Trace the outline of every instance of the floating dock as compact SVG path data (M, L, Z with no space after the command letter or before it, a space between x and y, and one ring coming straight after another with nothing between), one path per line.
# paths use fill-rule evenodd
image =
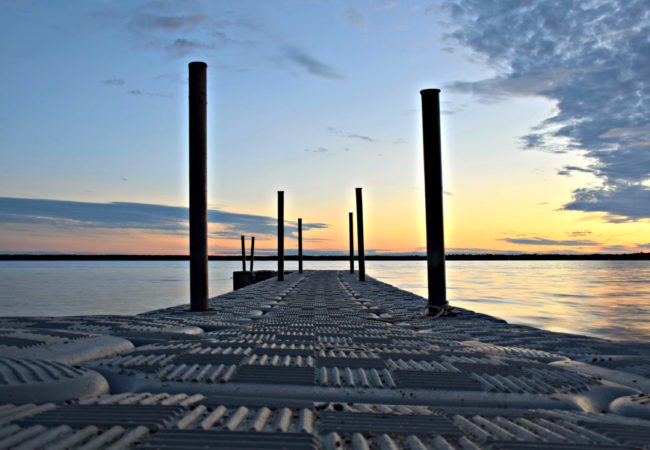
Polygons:
M211 299L208 312L192 312L184 305L134 316L40 317L0 318L0 449L136 448L151 449L464 449L571 449L650 448L650 357L650 345L549 332L453 307L452 316L434 319L423 314L428 303L423 298L368 277L364 283L347 271L307 271L287 275L282 283L272 279Z

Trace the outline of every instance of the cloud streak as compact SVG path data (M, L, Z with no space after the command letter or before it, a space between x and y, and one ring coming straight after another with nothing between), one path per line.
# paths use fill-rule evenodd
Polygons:
M170 234L174 235L187 233L189 213L188 208L162 205L124 202L98 203L58 200L0 197L0 223L13 224L28 224L45 225L69 229L95 228L110 229L136 229L154 233ZM224 229L216 233L214 237L229 238L243 234L252 235L271 235L276 233L277 221L274 217L229 212L217 209L208 209L209 223L222 225ZM303 223L303 231L328 228L327 224L317 223ZM297 233L297 226L295 222L287 222L285 227L290 237Z
M484 102L495 102L509 97L542 96L555 102L557 112L522 137L523 147L558 153L577 152L588 160L586 167L569 166L558 171L561 176L578 171L591 173L599 179L600 185L581 188L573 191L573 200L563 207L568 210L604 213L610 221L650 219L650 209L647 202L650 192L646 182L650 179L650 103L644 100L650 97L650 65L648 61L650 27L646 0L620 0L583 2L576 0L543 0L532 2L512 2L497 0L449 0L442 3L453 25L447 37L468 48L499 73L493 78L476 81L457 81L447 86L454 90L471 94Z
M369 136L350 132L342 130L332 127L328 127L327 130L331 133L348 138L353 139L360 140L372 143L378 142L378 140Z
M343 80L345 77L334 68L316 59L304 51L295 47L288 47L284 49L284 57L306 72L312 75L326 79L333 80Z
M102 81L103 84L111 86L122 86L125 84L125 80L118 78L112 78L110 79L109 79Z
M514 244L527 245L558 246L576 246L580 247L585 246L596 246L600 245L598 242L590 240L576 240L572 239L568 240L557 240L545 238L537 237L530 238L504 238L500 240Z

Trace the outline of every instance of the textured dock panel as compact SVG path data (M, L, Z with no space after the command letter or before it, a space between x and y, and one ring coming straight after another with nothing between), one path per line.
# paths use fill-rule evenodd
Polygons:
M0 346L14 347L21 348L29 347L39 345L43 345L47 342L42 340L20 338L3 335L0 338Z
M107 427L119 425L126 427L144 426L150 429L161 428L183 413L186 408L179 406L151 405L68 405L49 410L31 417L20 420L16 423L21 426L38 425L53 426L61 424L65 424L73 428L82 428L89 425Z
M109 387L107 382L99 373L83 368L74 367L55 362L34 360L24 360L8 358L0 358L0 403L45 403L51 401L56 401L81 398L99 395L108 392Z
M160 449L196 450L203 449L218 449L229 450L234 448L256 450L260 449L279 450L319 450L318 441L314 436L306 434L290 433L265 433L243 432L202 431L184 430L168 430L159 432L144 444L143 448Z
M588 429L611 438L617 441L628 445L635 446L650 445L650 427L646 426L640 426L628 424L582 422L578 424L581 425Z
M195 353L187 354L188 353L175 356L172 361L175 365L184 364L197 364L201 365L208 364L217 365L221 364L228 365L237 365L247 356L243 354L203 354Z
M371 413L360 413L329 411L325 411L319 414L319 428L324 431L349 432L373 432L382 433L438 435L459 436L463 433L450 421L445 417L434 415L394 415Z
M128 341L117 337L58 330L26 328L22 329L6 328L0 330L0 357L5 357L19 359L32 359L54 361L70 364L74 364L88 360L111 356L131 350L134 346Z
M491 448L556 449L649 448L650 421L645 419L650 401L634 387L634 380L640 380L650 353L649 345L612 342L516 325L455 307L454 315L437 321L423 315L425 300L369 277L364 284L346 272L310 271L288 275L283 283L270 280L212 299L209 312L188 312L185 305L127 318L115 316L64 318L0 318L0 337L46 342L38 345L16 340L0 348L29 353L60 341L74 346L100 334L133 337L138 348L82 363L84 368L54 364L51 369L13 359L1 382L37 386L39 378L55 377L57 369L74 378L89 368L102 374L111 382L112 395L80 396L75 401L0 405L0 448L61 448L85 446L94 448L318 448L333 450L417 449L476 450ZM617 386L579 367L628 375L631 388Z
M593 450L632 450L636 447L631 447L615 445L583 444L553 443L525 442L511 442L495 441L493 442L488 442L486 448L489 450Z
M458 372L440 372L426 371L404 370L395 370L394 372L398 385L401 387L417 389L458 390L484 390L480 383L466 374Z
M351 358L329 357L319 357L317 360L317 366L322 367L360 368L369 369L386 369L386 364L382 359L376 358Z
M314 369L310 368L296 367L285 367L263 366L244 365L238 369L235 379L236 382L243 383L285 384L314 385Z
M22 428L16 425L0 428L0 448L5 449L9 448L25 450L37 450L44 449L53 450L76 449L123 449L128 448L144 439L150 432L144 427L138 427L134 429L126 429L119 426L101 429L94 426L90 426L80 429L73 429L65 425L49 428L39 425Z

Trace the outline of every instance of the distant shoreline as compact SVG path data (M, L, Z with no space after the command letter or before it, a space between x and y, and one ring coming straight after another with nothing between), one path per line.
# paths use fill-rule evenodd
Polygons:
M476 260L495 260L499 261L512 260L650 260L650 253L633 253L629 254L513 254L446 254L446 260L465 260L469 261ZM98 254L94 255L78 254L0 254L0 261L186 261L190 258L186 255L137 255L115 254ZM371 261L421 261L426 260L426 256L420 255L366 255L365 259ZM308 261L349 261L348 255L304 255L303 260ZM241 257L237 255L209 255L209 261L240 261ZM256 255L254 260L263 261L274 261L278 258L273 255ZM286 255L285 260L294 261L298 259L296 255Z

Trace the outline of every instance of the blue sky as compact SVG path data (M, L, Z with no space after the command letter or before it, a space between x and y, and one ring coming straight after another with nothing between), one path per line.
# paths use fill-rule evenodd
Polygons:
M187 206L187 62L203 59L209 66L210 205L215 210L272 219L276 190L287 191L288 218L303 216L308 223L328 225L311 229L308 235L319 250L345 248L347 210L353 210L353 187L363 186L367 203L369 249L412 252L423 246L423 205L419 103L419 89L442 88L447 233L449 249L488 251L636 251L650 243L650 130L648 42L650 20L647 1L421 1L64 1L0 1L1 51L4 60L0 78L0 198L24 198L21 216L0 224L0 251L101 251L184 252L186 241L178 236L162 241L160 228L124 222L124 233L118 236L112 224L88 218L87 222L111 235L103 247L65 211L66 205L117 203L179 207ZM211 251L218 252L231 248L225 233L255 233L250 229L216 221ZM33 200L57 200L58 213L42 221Z

